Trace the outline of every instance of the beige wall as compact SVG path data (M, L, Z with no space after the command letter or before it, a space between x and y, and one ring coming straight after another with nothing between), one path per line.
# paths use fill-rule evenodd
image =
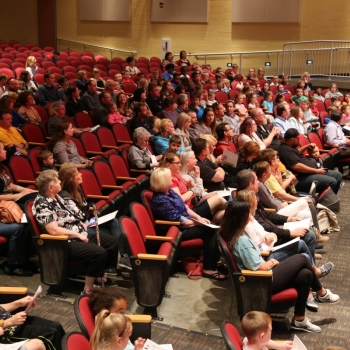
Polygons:
M18 41L22 44L33 43L37 44L38 40L37 0L26 0L24 3L23 0L1 0L0 36L1 39L7 42L13 39Z
M285 42L305 40L328 39L349 40L350 23L347 19L350 8L350 2L341 0L302 0L301 23L285 24L231 24L231 0L209 0L209 24L162 24L150 22L150 0L132 0L132 22L105 22L83 21L78 20L79 0L57 0L57 6L58 26L57 31L60 38L117 48L137 51L137 57L144 56L161 56L161 38L171 38L171 51L176 54L182 49L192 53L201 52L260 51L281 49ZM266 74L274 74L277 63L276 55L251 56L243 62L242 69L245 73L250 66L256 67L264 65L264 61L271 61L273 66ZM219 66L226 67L226 63L231 61L229 55L222 58L210 58L209 62L214 67ZM60 50L68 47L82 51L83 47L62 42L57 45ZM202 58L195 59L193 56L190 61L204 62ZM239 63L239 56L233 56L232 61ZM126 57L127 54L113 54L119 57ZM110 53L106 50L105 55L110 59Z

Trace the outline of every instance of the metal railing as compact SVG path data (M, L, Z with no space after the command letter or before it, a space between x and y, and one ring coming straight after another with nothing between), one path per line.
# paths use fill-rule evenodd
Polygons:
M349 76L350 68L350 41L324 40L317 40L315 41L291 42L284 44L282 58L282 74L288 74L289 76L298 75L305 71L312 75L328 76L328 80L336 76Z
M57 44L63 42L65 42L73 44L79 46L83 46L83 50L80 51L86 51L86 48L89 47L96 48L100 50L105 50L110 51L110 57L112 60L113 56L113 52L118 52L123 53L130 54L134 57L137 53L137 51L128 50L124 50L115 48L108 47L96 45L85 43L75 41L59 38L57 38Z
M272 74L280 74L281 68L280 59L280 55L284 50L271 50L267 51L244 51L240 52L206 53L187 53L187 56L194 57L198 60L204 58L204 64L207 64L207 57L221 57L225 56L230 58L230 63L237 63L239 66L239 72L243 73L251 67L257 65L255 64L249 65L249 62L255 62L259 60L261 62L271 62L272 67L277 67L277 72ZM174 54L174 56L179 56L178 54ZM263 67L265 65L259 65ZM268 76L270 74L267 72Z

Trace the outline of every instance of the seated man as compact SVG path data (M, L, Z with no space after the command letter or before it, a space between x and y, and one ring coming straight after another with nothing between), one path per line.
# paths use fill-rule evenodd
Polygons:
M273 126L279 128L281 137L284 137L285 132L290 128L290 125L287 120L290 114L290 107L288 103L283 103L283 102L277 105L277 116L273 122Z
M215 148L214 153L215 158L216 158L222 154L223 154L224 149L227 149L233 152L237 152L235 145L231 142L233 135L233 131L229 124L225 122L224 122L222 123L221 123L216 126L216 130L218 141Z
M185 113L187 113L189 109L188 106L188 96L185 94L179 94L177 98L177 103L178 107L176 109L177 113L180 114L184 112Z
M318 181L316 189L317 193L321 193L328 185L333 189L334 193L338 192L342 179L342 175L340 172L317 167L312 161L303 155L305 149L315 147L315 144L311 143L298 149L299 145L299 133L297 129L292 128L287 130L284 136L284 140L279 147L278 152L282 163L290 170L297 174L298 182L295 187L298 191L305 192L309 192L311 185L314 180Z
M331 112L331 119L326 126L324 131L325 135L326 143L334 147L339 148L339 159L346 158L350 157L350 140L346 138L344 134L340 125L342 118L342 114L339 110L335 110ZM350 174L344 177L350 180Z
M85 110L89 112L96 110L101 104L97 93L97 85L96 81L89 80L91 81L86 82L87 91L83 94L82 99L82 103L84 107L84 111Z
M58 90L54 83L55 83L55 77L54 73L48 72L47 71L44 75L45 83L38 88L38 96L40 105L45 106L50 102L61 101L61 98L58 92Z
M225 175L225 171L220 167L208 159L209 151L209 146L207 141L201 138L194 140L194 143L192 144L192 148L198 161L197 165L200 169L201 178L203 179L203 186L210 192L218 190L223 190L225 187L224 181Z
M146 102L153 115L154 116L158 116L162 110L163 108L163 104L162 100L160 96L160 90L158 86L156 84L150 83L148 87L148 95L146 99ZM139 125L142 126L144 125Z
M27 156L27 150L29 146L25 139L21 135L12 125L12 115L10 110L3 109L5 110L0 110L0 140L4 145L7 151L8 151L7 158L16 153L22 155Z

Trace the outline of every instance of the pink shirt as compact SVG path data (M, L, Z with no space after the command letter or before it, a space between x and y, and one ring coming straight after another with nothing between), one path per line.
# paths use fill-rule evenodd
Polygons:
M122 123L126 122L127 119L118 112L114 113L112 113L108 115L108 123L111 124L118 123Z

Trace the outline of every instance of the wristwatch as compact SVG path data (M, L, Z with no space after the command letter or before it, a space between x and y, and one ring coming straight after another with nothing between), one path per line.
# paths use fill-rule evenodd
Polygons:
M3 327L4 325L5 320L0 320L0 327Z

